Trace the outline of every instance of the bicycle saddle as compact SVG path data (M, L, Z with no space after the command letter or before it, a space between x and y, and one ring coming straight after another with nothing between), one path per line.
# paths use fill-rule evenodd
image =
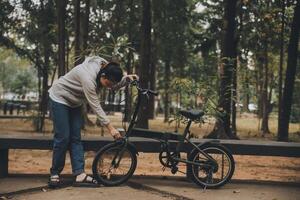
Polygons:
M183 110L179 111L180 114L187 118L192 119L190 120L195 120L201 117L205 114L202 110Z

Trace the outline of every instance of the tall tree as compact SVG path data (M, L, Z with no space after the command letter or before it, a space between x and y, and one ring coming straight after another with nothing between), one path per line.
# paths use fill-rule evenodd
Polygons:
M221 117L222 122L226 135L230 138L234 137L231 131L231 123L230 119L231 109L231 105L232 95L231 97L232 89L232 73L235 67L236 63L236 47L237 47L235 34L236 30L236 19L235 21L236 14L236 10L237 0L225 0L224 27L224 36L222 50L222 62L220 72L220 89L219 106L224 113Z
M231 113L232 133L233 135L237 135L236 131L236 120L237 106L240 107L239 104L238 80L238 71L240 67L240 60L241 50L237 50L237 46L236 47L236 59L235 63L233 67L232 74L232 90ZM237 35L239 35L235 37L235 41L236 45L238 45L241 36L242 36L241 32L243 31L243 7L244 5L242 1L241 0L238 4L238 16Z
M150 87L152 90L156 90L156 79L157 61L157 55L156 48L155 48L157 44L156 44L157 42L156 37L157 39L156 29L154 29L153 34L152 46L153 46L151 55L152 55L151 65L150 72ZM155 117L155 96L153 95L151 95L149 99L149 119L154 119Z
M80 0L75 0L75 32L75 59L74 66L79 65L81 61L80 57L81 57L80 38L80 9Z
M263 137L266 133L270 133L269 126L268 127L269 117L270 104L271 98L270 100L268 95L269 83L269 67L270 69L269 62L269 56L268 54L270 45L272 17L268 17L271 16L271 10L270 6L271 2L267 1L263 3L266 4L266 14L263 19L263 22L267 25L263 26L265 27L265 33L262 37L262 43L263 47L262 51L263 61L263 76L262 74L263 79L263 83L261 93L262 93L261 97L262 97L261 101L262 105L262 122L261 129Z
M143 0L143 15L142 20L141 49L141 63L140 68L141 66L139 77L140 75L141 85L144 88L149 88L149 69L151 69L151 1L149 0ZM137 126L144 128L148 128L148 119L149 117L147 113L149 113L149 108L147 104L147 99L144 98L141 105L141 108L138 114L138 119Z
M166 58L165 63L164 77L165 81L164 90L165 94L164 99L164 122L168 122L170 113L170 91L169 93L170 85L170 79L171 73L170 58Z
M41 11L40 21L42 32L44 36L41 42L42 42L43 47L44 63L42 71L42 75L43 79L42 84L42 96L40 102L40 110L41 114L40 121L38 128L38 132L42 132L44 127L44 121L45 117L48 107L48 90L49 88L48 83L48 79L50 68L51 45L51 44L47 36L49 35L51 31L51 27L52 23L50 18L54 16L53 9L54 5L53 0L48 0L50 1L43 3L45 2L41 1L41 8L40 13Z
M263 58L264 56L263 73L263 81L262 94L261 98L262 96L261 102L262 100L262 121L261 130L263 135L267 134L265 133L270 133L268 125L269 107L270 107L269 104L268 92L269 82L269 68L268 51L269 43L268 45L267 36L265 39Z
M59 46L58 53L58 75L59 77L64 75L66 71L65 62L65 43L66 39L65 38L66 32L65 28L66 12L66 0L57 0L56 5L57 3L57 8L58 32L58 48Z
M281 141L288 141L288 136L290 116L291 110L294 87L298 57L299 36L300 30L300 0L297 0L296 5L294 9L294 13L293 20L291 27L291 31L290 36L288 48L288 56L286 74L285 78L285 82L283 92L283 97L282 102L284 102L284 105L282 104L279 122L279 129L278 140Z
M281 3L281 25L280 42L280 59L278 81L278 128L280 125L280 116L282 105L282 77L283 71L284 53L284 41L285 23L285 9L286 5L285 4L285 0L282 0ZM279 135L279 127L277 131L277 135Z
M133 56L133 38L134 14L134 8L135 6L133 0L130 0L128 4L129 15L127 27L128 35L128 41L130 45L131 48L130 48L128 53L127 56L126 68L127 74L132 74ZM130 87L128 85L125 89L125 113L124 120L127 122L131 121L130 120L130 115L132 111L132 96L131 98L132 91Z
M84 17L82 21L83 22L82 25L82 50L84 54L84 55L88 55L87 49L88 43L89 29L89 25L90 9L90 0L85 0L85 8Z
M76 53L77 57L77 59L76 63L78 64L83 62L84 60L84 56L87 56L89 53L88 45L89 39L89 27L90 19L89 21L90 13L90 0L85 0L85 7L84 12L81 16L80 12L80 10L75 11L78 12L81 17L79 22L80 26L79 31L77 28L79 27L76 27L76 31L80 32L78 37L80 38L78 42L81 48L77 49L78 52ZM82 128L84 129L86 124L89 125L93 125L93 123L88 117L88 112L89 112L88 108L88 104L89 103L85 102L82 107L82 113L84 120L83 126ZM77 20L76 23L78 23ZM77 34L79 33L74 33Z

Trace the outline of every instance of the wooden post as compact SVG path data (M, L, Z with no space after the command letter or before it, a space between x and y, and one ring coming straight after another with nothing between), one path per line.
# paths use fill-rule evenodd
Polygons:
M192 168L190 164L186 164L186 176L189 181L192 181L191 176L191 174ZM187 156L188 161L189 159L190 153L188 151Z
M8 174L8 149L0 149L0 178L6 177Z
M199 173L199 169L198 167L193 169L191 164L187 164L186 167L186 176L189 181L192 181L193 180L192 169L195 173ZM187 152L187 159L190 161L192 161L190 157L190 153L192 152ZM199 155L198 157L197 161L199 159Z

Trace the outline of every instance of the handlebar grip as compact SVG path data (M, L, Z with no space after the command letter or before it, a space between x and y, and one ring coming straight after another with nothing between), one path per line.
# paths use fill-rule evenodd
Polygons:
M131 80L130 83L132 85L136 85L140 82L138 80L134 79L135 80Z
M155 96L158 96L159 93L157 91L149 90L148 91L149 93Z

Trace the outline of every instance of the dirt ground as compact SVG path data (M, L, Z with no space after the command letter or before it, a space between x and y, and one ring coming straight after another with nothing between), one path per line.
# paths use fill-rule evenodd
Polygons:
M272 157L260 156L235 156L236 168L233 179L264 180L290 182L300 182L300 159L298 158ZM51 163L52 151L32 150L10 150L9 155L9 173L22 173L31 174L35 173L44 174L48 174ZM138 166L135 174L140 175L159 175L164 176L171 175L171 172L167 169L163 171L158 159L158 154L141 153L138 158ZM30 135L35 133L31 120L7 119L0 119L0 134L4 134L13 133ZM255 129L246 131L248 126L254 127L255 125L249 125L253 119L240 119L240 124L247 123L246 127L238 126L242 131L238 131L240 139L265 140L271 140L275 137L272 133L266 137L261 138ZM150 128L156 130L174 131L174 126L162 122L163 118L158 118L158 119L150 121ZM209 133L212 127L211 124L207 123L202 126L194 125L191 130L196 137L201 137L204 135ZM108 135L106 131L96 126L89 126L81 133L87 135L91 134L94 135ZM86 152L86 171L91 174L91 166L94 154L94 152ZM121 116L116 114L110 117L116 127L121 127ZM47 120L44 134L52 134L52 124L50 120ZM69 156L67 156L66 165L63 173L71 174L71 168ZM180 170L185 171L185 166L181 166ZM89 117L94 121L95 121L94 115ZM179 131L183 130L184 126L182 124ZM292 136L298 140L298 135ZM178 173L177 175L186 176L183 174Z
M181 177L138 176L133 176L129 181L122 185L114 187L80 188L71 186L71 179L68 177L64 177L65 187L53 190L45 187L48 177L36 175L34 176L14 175L16 176L0 179L0 199L29 200L51 200L55 199L74 200L99 199L110 200L141 200L191 200L207 199L222 200L299 200L300 194L299 186L288 183L262 182L252 181L234 181L216 190L205 190ZM1 190L4 195L1 197ZM7 191L12 191L8 195Z
M280 181L285 182L300 182L300 158L269 157L241 156L235 156L236 168L233 179L258 180ZM9 173L26 173L30 174L34 173L47 174L51 165L51 159L52 153L51 151L29 150L11 150L9 156ZM167 169L163 171L158 159L158 154L141 153L138 157L138 165L135 174L138 175L156 175L167 176L171 175L171 171ZM85 154L86 162L85 168L87 173L91 173L91 167L94 155L94 152L88 152ZM62 173L71 174L71 168L69 156L67 156L65 169ZM181 165L180 170L185 172L185 166ZM179 173L176 175L185 176L184 174Z

